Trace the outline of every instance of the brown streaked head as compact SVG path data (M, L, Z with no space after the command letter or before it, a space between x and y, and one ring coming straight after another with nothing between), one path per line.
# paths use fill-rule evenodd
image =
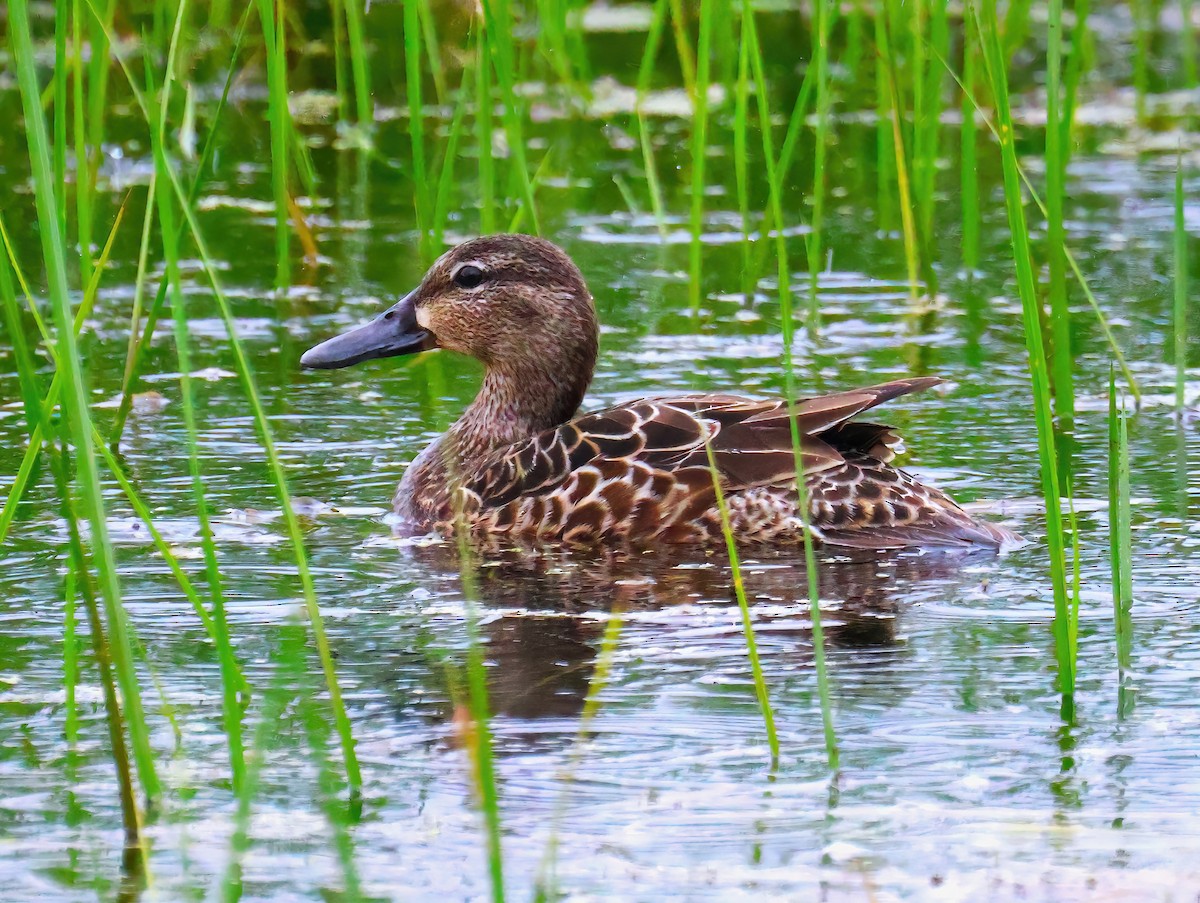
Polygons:
M566 368L589 379L596 359L598 328L593 301L579 270L565 252L544 239L518 234L499 234L472 239L453 248L432 265L417 288L372 321L311 348L300 360L305 369L342 368L365 360L402 355L433 348L444 348L474 357L490 368L516 375L529 372L551 373Z

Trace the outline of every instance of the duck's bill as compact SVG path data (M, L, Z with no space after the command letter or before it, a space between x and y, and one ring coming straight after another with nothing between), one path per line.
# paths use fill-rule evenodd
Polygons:
M438 347L433 335L418 324L416 317L414 291L373 320L350 331L325 341L305 352L300 362L303 369L331 369L347 367L363 361L409 354Z

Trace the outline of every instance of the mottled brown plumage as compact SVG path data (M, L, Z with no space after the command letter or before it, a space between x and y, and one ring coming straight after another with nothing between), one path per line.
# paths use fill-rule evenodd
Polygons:
M527 236L499 235L471 240L451 250L432 266L419 288L370 324L311 349L301 362L307 367L331 367L432 347L448 348L481 359L487 371L478 397L449 431L416 457L397 489L394 509L412 530L450 530L458 517L474 531L575 544L620 540L637 543L710 541L722 532L705 442L710 443L736 535L746 541L793 543L802 539L791 416L795 416L814 538L831 545L865 548L920 546L998 547L1018 537L1001 527L974 520L944 494L891 465L899 438L889 427L851 419L890 399L938 384L937 378L914 378L796 401L762 400L715 394L646 399L575 417L595 366L598 330L593 303L580 273L567 255L549 242Z

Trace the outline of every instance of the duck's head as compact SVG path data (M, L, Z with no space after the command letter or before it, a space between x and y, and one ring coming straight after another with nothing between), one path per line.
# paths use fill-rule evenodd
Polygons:
M431 266L418 287L372 321L311 348L300 360L305 369L336 369L371 359L402 355L442 347L477 358L490 369L518 377L540 373L560 379L575 375L590 380L596 357L598 329L594 305L580 272L568 255L550 242L530 236L513 234L485 236L464 242L447 252Z

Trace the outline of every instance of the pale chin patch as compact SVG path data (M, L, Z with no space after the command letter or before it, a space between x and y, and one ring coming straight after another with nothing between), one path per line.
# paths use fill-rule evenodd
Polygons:
M416 321L421 328L428 330L430 327L430 319L428 311L423 308L418 308L416 311Z

